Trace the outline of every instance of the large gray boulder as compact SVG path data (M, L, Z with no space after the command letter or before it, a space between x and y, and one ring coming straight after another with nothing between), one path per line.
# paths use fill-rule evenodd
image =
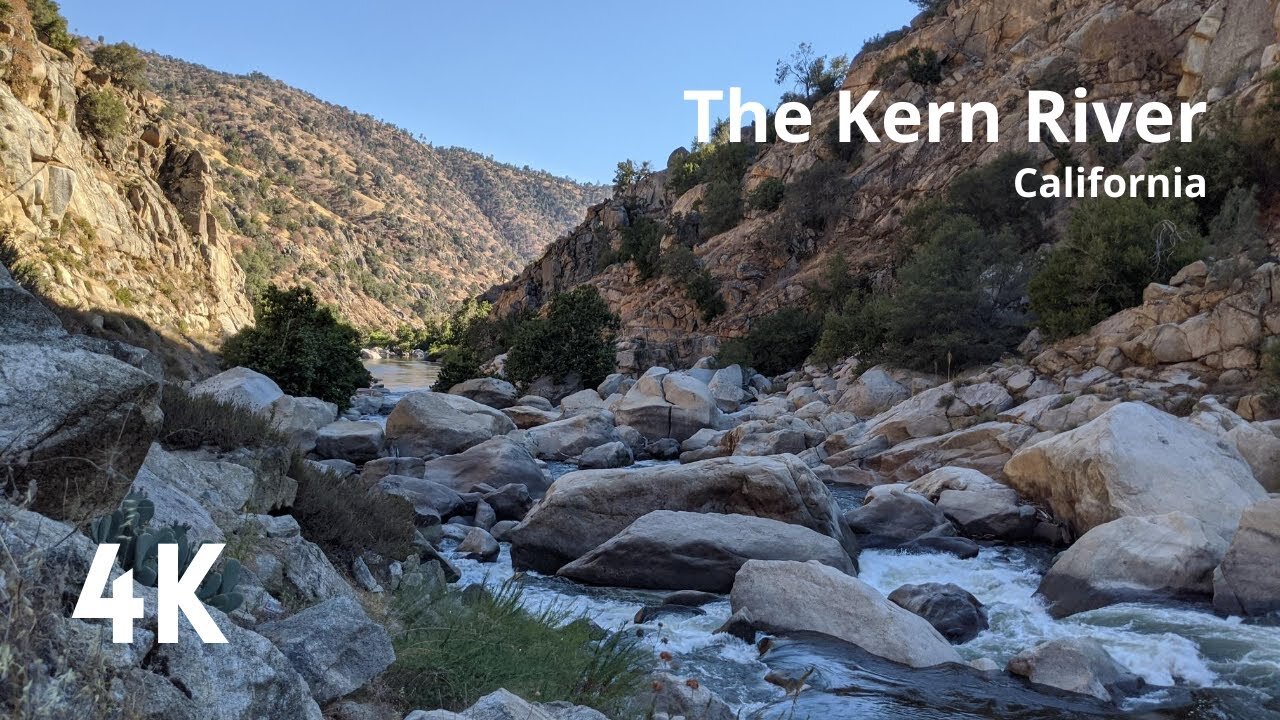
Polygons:
M794 455L765 458L722 458L684 465L632 469L579 471L561 476L511 535L513 563L549 575L618 534L637 519L656 510L723 513L766 517L806 527L840 541L856 556L856 546L848 542L834 500L824 484Z
M766 632L779 633L802 631L823 633L854 644L875 655L913 667L925 667L963 661L949 642L924 619L890 602L871 586L839 570L814 562L767 561L751 560L744 564L736 578L730 598L733 612L747 612L757 628Z
M498 436L485 441L457 454L441 457L426 463L423 474L427 479L453 489L458 492L472 492L476 486L482 484L497 487L511 483L523 485L531 491L540 492L548 485L547 480L537 462L525 446L505 436Z
M692 720L740 720L741 715L733 710L725 701L695 680L682 679L663 671L654 675L653 681L652 708L653 713L664 713L671 718L683 717ZM563 720L586 720L588 719L569 718Z
M1272 498L1253 505L1244 512L1239 529L1213 579L1214 606L1219 612L1239 616L1261 616L1280 611L1280 575L1277 571L1277 561L1280 557L1280 498Z
M626 394L616 409L619 424L629 425L637 430L648 440L672 438L680 443L702 429L716 426L720 412L706 383L688 374L669 371L663 368L650 368Z
M560 570L559 575L584 583L607 586L727 593L732 588L735 574L747 560L814 560L851 574L856 574L854 564L839 541L805 527L763 517L682 512L660 510L642 516L620 533Z
M973 595L957 585L946 583L905 584L888 595L889 601L925 619L940 633L952 643L961 644L973 639L982 631L989 628L987 614L983 605Z
M750 397L744 390L745 383L742 368L736 364L717 370L708 383L708 388L720 411L730 413L738 411L743 403Z
M534 406L521 404L501 409L503 413L510 418L518 429L529 429L560 420L562 415L557 411Z
M1159 516L1124 517L1093 528L1059 556L1042 580L1038 592L1048 601L1050 613L1057 618L1121 602L1205 598L1213 593L1213 572L1227 551L1228 543L1209 527L1185 513L1177 512Z
M1224 538L1231 539L1244 509L1267 496L1240 455L1219 438L1144 403L1120 403L1086 425L1019 450L1004 467L1011 486L1027 499L1050 508L1055 517L1070 524L1080 534L1120 517L1158 515L1179 511L1198 519Z
M312 697L319 703L323 704L349 694L362 687L389 667L396 660L390 637L383 627L369 618L358 601L350 597L339 597L315 605L285 619L259 625L254 629L275 644L309 685Z
M285 395L279 386L268 376L245 367L234 367L194 385L189 391L193 396L208 395L220 401L237 405L258 413L269 414L274 403Z
M634 460L631 448L625 443L619 440L586 451L578 458L578 466L583 469L608 469L624 467L633 464Z
M515 423L500 411L460 396L419 390L403 397L386 420L386 433L389 445L401 455L426 458L459 453L496 435L503 435L515 429Z
M892 489L869 495L865 504L844 514L844 519L857 539L861 548L896 548L921 538L948 537L956 535L955 528L940 510L921 495L899 489Z
M851 412L860 417L871 417L885 411L910 397L910 390L894 379L884 366L876 366L864 371L840 398L836 405L836 409Z
M621 439L616 434L614 416L605 409L584 409L575 416L529 429L525 434L527 446L537 457L550 460L564 460L579 456L586 451Z
M583 389L564 398L559 402L563 418L568 418L589 411L607 410L606 403L594 389Z
M452 488L429 479L407 476L390 475L379 480L378 487L382 492L404 498L413 504L415 511L420 518L445 518L457 513L465 507L466 503L459 493Z
M1119 699L1125 690L1136 685L1138 680L1115 661L1100 643L1090 638L1063 638L1049 641L1019 654L1008 662L1008 672L1027 678L1032 683L1079 694L1088 695L1107 702Z
M385 442L384 428L378 423L373 421L350 421L343 419L321 427L316 434L314 452L323 459L338 459L360 464L376 459L381 455Z
M517 390L510 382L496 378L475 378L453 386L448 390L449 394L465 397L483 405L497 409L502 409L516 405L519 394Z
M317 435L320 429L336 421L338 416L337 405L317 398L282 395L273 402L264 412L270 415L273 427L279 432L295 447L304 454L312 451L315 447Z

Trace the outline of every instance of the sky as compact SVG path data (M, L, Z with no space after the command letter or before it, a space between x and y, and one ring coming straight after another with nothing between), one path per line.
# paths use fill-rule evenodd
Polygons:
M776 61L807 41L822 55L855 54L866 38L908 23L917 9L907 0L829 2L820 12L810 3L801 14L778 0L589 2L579 0L503 1L368 0L364 3L330 0L220 0L216 3L158 0L60 0L73 32L111 42L127 41L139 47L236 74L257 70L327 100L401 126L437 145L464 147L518 166L526 165L584 181L610 182L617 162L629 158L663 167L671 150L690 142L696 131L696 104L682 100L684 90L744 88L744 98L775 105L782 90L773 83Z

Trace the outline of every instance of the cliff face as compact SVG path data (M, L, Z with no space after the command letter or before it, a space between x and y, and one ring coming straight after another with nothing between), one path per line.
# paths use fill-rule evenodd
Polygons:
M943 121L943 143L867 144L857 167L844 172L836 217L825 233L778 233L771 213L750 210L739 226L711 238L699 237L693 251L719 282L729 311L707 324L693 304L664 279L642 281L630 264L601 267L599 247L619 243L615 228L629 221L620 198L590 210L586 221L512 281L489 291L501 312L537 306L555 294L584 282L595 283L623 318L625 346L619 360L634 369L654 364L686 363L715 348L719 340L744 334L753 319L804 300L807 286L830 256L842 252L866 277L882 279L904 214L921 199L939 193L956 175L1008 152L1027 152L1048 171L1057 165L1048 146L1027 144L1027 90L1053 87L1065 77L1091 89L1090 101L1168 102L1248 97L1277 62L1280 21L1275 0L1150 0L1106 3L1093 0L956 0L936 17L919 19L900 40L857 58L844 86L857 98L873 88L882 92L869 117L874 117L894 102L993 102L1001 111L1000 143L960 143L958 114ZM838 148L817 138L802 144L773 143L762 147L743 178L743 198L769 177L791 182L816 165L833 159ZM882 64L915 48L935 50L944 61L944 80L930 87L914 83L903 72L877 73ZM1123 146L1123 157L1100 157L1100 146L1084 142L1064 148L1081 164L1141 170L1156 148L1135 142ZM662 219L689 214L706 188L698 185L679 198L663 191L660 173L639 212ZM840 111L835 93L817 103L813 112L815 133L834 127ZM666 248L677 242L671 234L662 241Z
M68 55L38 41L26 3L15 3L0 21L0 231L6 262L52 301L121 339L198 354L252 321L251 294L267 282L307 283L359 327L390 329L420 320L511 276L603 195L601 188L506 165L465 150L434 148L397 128L331 104L261 76L235 77L167 58L148 57L149 90L122 88L92 63L87 46ZM84 130L79 106L83 97L105 90L125 104L124 130L108 139Z

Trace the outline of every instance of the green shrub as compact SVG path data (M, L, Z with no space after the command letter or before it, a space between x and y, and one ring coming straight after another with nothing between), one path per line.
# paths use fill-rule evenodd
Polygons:
M416 515L412 504L402 498L377 491L375 483L368 483L358 476L343 478L336 473L321 468L295 455L288 476L298 481L298 491L291 511L307 539L317 544L331 557L348 561L368 550L390 559L402 559L412 552L416 529Z
M255 304L256 326L242 330L228 340L223 347L224 362L229 367L244 366L269 376L289 395L318 397L346 409L356 389L367 386L371 379L361 362L360 333L334 315L333 310L319 303L309 288L297 287L285 290L269 285Z
M1199 256L1202 243L1194 231L1195 208L1184 202L1167 202L1151 205L1138 198L1100 198L1083 202L1069 220L1068 238L1053 248L1045 264L1029 284L1031 306L1040 326L1050 337L1057 338L1080 333L1113 313L1140 303L1143 289L1152 282L1165 282L1174 272Z
M709 321L725 311L725 303L719 292L719 284L707 269L701 266L691 249L679 246L666 253L663 259L664 274L671 278L676 285L682 288L684 294L698 306L705 320Z
M1027 153L1004 153L988 164L962 174L954 179L947 189L946 196L950 211L969 216L987 233L1010 232L1019 240L1022 247L1033 248L1049 239L1043 221L1053 207L1052 199L1038 197L1027 199L1012 191L1017 173L1026 168L1036 166L1036 161Z
M815 55L811 44L802 42L789 58L778 60L776 67L775 83L781 86L791 82L793 89L782 96L782 102L798 101L810 106L842 86L850 67L847 56L828 57Z
M59 5L52 0L27 0L27 4L32 16L32 23L39 39L47 45L68 55L72 54L78 46L78 42L69 33L66 19L61 15Z
M107 45L102 45L94 49L92 56L95 64L105 71L116 85L133 90L145 88L147 84L145 77L147 62L144 56L132 45L125 42Z
M77 104L77 120L82 130L103 140L111 140L124 133L128 125L128 109L118 95L110 89L90 90L81 94Z
M778 209L782 203L786 187L784 182L779 178L769 178L759 183L749 196L749 205L752 209L767 212L772 212Z
M922 15L927 18L938 14L944 11L952 0L912 0L912 3L920 9Z
M820 332L820 324L813 315L799 308L786 308L756 319L745 337L725 342L717 356L717 363L722 367L734 364L753 367L762 374L772 376L784 373L802 365L814 347Z
M395 605L397 617L404 630L395 637L396 661L385 677L388 685L402 696L407 706L459 711L501 687L519 696L543 702L561 701L590 706L612 717L628 716L632 705L643 691L653 664L652 655L629 634L613 634L602 638L589 619L555 603L533 612L523 608L521 585L512 581L497 591L453 590L435 586L399 592Z
M213 446L227 452L242 448L260 448L286 445L286 440L273 429L269 419L240 405L220 400L210 395L191 395L178 385L166 384L162 392L160 406L164 416L158 442L170 449L195 449L206 446Z
M741 194L741 182L727 179L712 181L708 186L702 202L702 227L707 237L712 237L735 227L742 220L743 208Z
M616 334L621 321L610 310L593 285L585 285L552 299L546 317L526 320L516 329L506 365L507 375L512 381L527 384L545 376L561 378L577 374L585 387L595 387L615 368Z
M944 61L933 48L922 49L917 47L909 50L905 53L884 62L877 69L874 75L875 80L882 81L892 76L902 68L910 81L925 86L935 85L942 82L943 78Z
M902 28L884 33L875 35L865 41L857 56L859 57L868 53L880 51L889 47L906 37L910 30L910 26L904 26Z
M660 272L660 243L664 233L663 224L651 218L639 216L632 220L630 224L621 230L622 238L616 256L618 261L624 262L631 261L635 263L642 280L652 279Z
M439 357L440 367L436 382L432 385L432 389L437 392L446 392L455 385L480 376L483 361L473 348L465 346L454 346L446 349Z
M1205 254L1211 261L1210 267L1212 276L1221 285L1225 287L1252 272L1267 258L1269 247L1260 225L1260 212L1256 190L1236 187L1226 196L1221 212L1210 222Z

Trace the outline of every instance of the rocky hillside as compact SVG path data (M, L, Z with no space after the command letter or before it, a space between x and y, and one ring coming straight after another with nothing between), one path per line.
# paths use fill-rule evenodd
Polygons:
M489 291L503 313L538 306L557 293L585 282L597 285L622 318L627 347L621 358L625 367L687 363L714 350L721 340L742 335L757 317L805 302L809 285L833 256L842 253L869 284L886 283L905 214L922 199L937 196L957 175L1008 152L1027 152L1048 171L1063 158L1138 172L1152 158L1154 147L1134 141L1114 145L1083 143L1057 147L1027 144L1027 89L1086 86L1099 102L1207 100L1212 104L1227 98L1248 103L1276 61L1277 3L1266 0L1201 0L1106 2L1099 0L953 0L932 16L922 16L909 28L868 46L855 60L843 86L857 97L872 89L883 92L869 116L897 101L991 101L1001 109L1000 144L954 142L865 145L854 158L820 137L833 135L839 108L835 94L819 100L814 107L815 140L801 144L772 143L759 147L744 171L739 194L748 208L740 224L714 235L699 226L699 209L709 188L704 183L679 194L667 188L671 169L658 173L639 191L590 209L586 221L512 281ZM614 254L637 215L665 223L664 251L682 243L689 246L718 283L728 311L708 322L693 301L668 278L643 279L633 263L617 263ZM789 227L779 221L782 212L750 208L751 192L770 180L831 195L823 229ZM942 75L938 83L919 84L894 63L915 48L936 51ZM958 137L958 115L943 120L943 137ZM826 174L821 183L803 187L814 167ZM1054 208L1058 226L1069 206L1064 201ZM685 155L678 149L672 157L677 168Z
M382 329L414 323L511 275L599 198L599 188L504 164L464 150L433 148L399 129L258 76L234 77L168 58L148 57L150 88L135 87L92 62L92 45L52 40L44 28L38 36L26 3L6 3L0 26L0 228L7 265L60 306L82 312L87 327L153 346L162 339L190 352L209 347L252 320L251 293L268 281L307 282L359 326Z

